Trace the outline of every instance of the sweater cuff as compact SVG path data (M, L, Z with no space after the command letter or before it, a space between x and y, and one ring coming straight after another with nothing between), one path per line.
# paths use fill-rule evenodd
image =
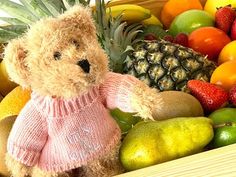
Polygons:
M40 153L38 152L33 151L24 149L18 146L11 142L8 142L7 149L8 153L14 158L20 162L28 166L32 166L36 164L38 161Z
M128 75L123 75L115 73L109 73L108 78L107 76L106 84L103 85L101 90L103 94L105 96L107 107L111 109L118 108L123 111L126 112L134 112L132 113L139 112L135 109L134 109L131 103L132 100L131 99L134 89L135 85L136 85L141 82L136 78L132 76Z

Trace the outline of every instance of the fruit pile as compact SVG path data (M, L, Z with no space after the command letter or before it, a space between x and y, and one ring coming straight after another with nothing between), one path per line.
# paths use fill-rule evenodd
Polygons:
M111 110L111 114L120 126L123 133L123 139L120 152L120 158L123 165L128 171L145 167L210 149L236 143L236 10L236 0L208 0L202 4L200 0L167 0L159 11L155 10L161 2L157 1L130 0L126 1L113 1L107 4L102 0L96 0L95 7L92 8L97 28L98 39L110 59L110 68L115 72L133 75L157 90L163 97L165 103L162 114L155 118L159 121L146 122L130 113L124 113L117 109ZM13 18L1 17L8 25L0 27L0 38L1 46L6 45L9 40L21 35L28 27L32 23L46 16L56 16L67 9L70 5L74 5L78 1L72 0L59 0L56 4L50 1L40 1L42 4L31 4L29 0L22 0L23 6L8 0L0 1L0 9L4 10L10 14ZM7 138L15 117L30 98L30 90L24 90L9 80L6 70L4 60L0 64L0 110L0 126L5 128L0 130L0 158L5 155ZM9 176L4 164L0 162L0 175ZM88 6L89 1L82 0L78 2Z

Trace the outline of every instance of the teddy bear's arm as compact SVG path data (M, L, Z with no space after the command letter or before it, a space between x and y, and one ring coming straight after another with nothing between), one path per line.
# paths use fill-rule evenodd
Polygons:
M7 149L7 153L20 162L28 166L33 166L37 163L40 156L40 153L46 142L47 138L47 126L42 115L38 112L33 104L32 104L30 100L23 109L17 118L10 133L8 140Z
M101 95L103 96L105 106L110 109L118 108L125 112L132 112L141 117L145 119L153 119L158 105L158 109L161 109L162 101L161 97L160 97L155 89L152 89L145 84L145 83L130 75L124 75L116 73L109 72L106 77L104 82L100 88Z

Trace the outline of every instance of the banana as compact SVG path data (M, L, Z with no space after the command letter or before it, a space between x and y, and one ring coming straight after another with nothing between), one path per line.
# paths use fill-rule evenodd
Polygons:
M133 23L143 21L143 20L151 17L151 13L150 10L144 8L140 6L131 4L124 4L122 5L117 5L110 7L109 6L106 10L106 14L109 15L113 16L111 17L116 17L121 14L123 15L122 17L122 21L127 21L129 23Z
M163 27L163 25L157 17L152 14L150 18L146 19L141 22L143 25L161 25L159 26Z

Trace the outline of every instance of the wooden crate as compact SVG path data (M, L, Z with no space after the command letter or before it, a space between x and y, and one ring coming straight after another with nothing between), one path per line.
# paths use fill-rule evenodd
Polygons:
M236 144L227 146L207 151L178 159L159 164L149 167L134 171L125 173L115 177L236 177ZM160 17L160 12L163 6L167 0L114 0L111 4L119 4L130 3L137 4L150 9L156 16ZM201 2L204 6L206 0L201 0ZM152 3L155 1L159 1L159 3Z

